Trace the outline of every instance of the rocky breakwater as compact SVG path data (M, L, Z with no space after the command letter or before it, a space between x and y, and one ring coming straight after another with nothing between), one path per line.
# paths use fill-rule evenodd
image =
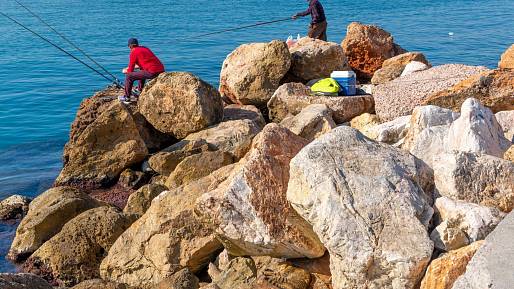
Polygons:
M64 167L54 187L33 200L20 224L9 254L9 258L23 263L19 268L33 274L0 274L0 285L21 286L31 282L36 287L155 289L159 288L216 289L284 288L290 289L395 288L485 288L491 284L501 286L510 282L502 268L512 268L514 258L504 258L500 267L493 264L502 254L509 255L512 249L508 242L514 205L514 164L511 160L512 138L511 111L495 113L510 107L486 102L509 89L498 89L491 80L485 90L468 90L477 97L463 100L459 107L419 105L421 100L412 101L399 113L394 110L377 110L379 116L373 115L375 94L351 97L321 97L312 95L302 82L345 66L344 50L336 44L307 39L290 49L281 41L247 45L228 56L223 68L221 92L192 74L183 72L165 73L147 84L137 105L122 105L113 99L119 90L107 89L84 101L77 113L64 154ZM368 26L358 40L373 43L359 49L399 50L387 36L384 43L367 38L384 33ZM400 66L413 59L423 60L414 52L390 60ZM297 82L287 82L289 74L302 79ZM389 58L397 52L382 55L376 60ZM508 72L503 67L498 73L508 78ZM410 75L405 75L382 85L388 85ZM411 75L424 75L428 69Z

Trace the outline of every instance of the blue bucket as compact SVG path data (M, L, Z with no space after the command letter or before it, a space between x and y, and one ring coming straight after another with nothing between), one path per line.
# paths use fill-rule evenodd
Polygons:
M356 76L354 72L352 71L335 71L331 73L331 78L335 79L339 84L344 95L347 96L351 96L356 95Z

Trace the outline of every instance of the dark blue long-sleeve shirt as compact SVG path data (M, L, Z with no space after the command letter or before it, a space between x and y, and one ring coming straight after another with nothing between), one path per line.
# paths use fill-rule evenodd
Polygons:
M326 20L324 9L321 3L317 0L311 0L309 3L309 7L306 11L302 12L296 14L296 16L306 16L310 14L312 19L310 24L317 24L322 22Z

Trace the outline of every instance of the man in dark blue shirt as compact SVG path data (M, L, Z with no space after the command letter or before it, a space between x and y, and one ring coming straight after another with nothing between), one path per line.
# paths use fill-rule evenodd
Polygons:
M298 13L292 16L293 19L297 19L299 17L303 17L311 14L311 22L309 28L308 35L309 37L326 41L327 39L327 23L323 7L321 3L317 0L308 0L309 6L307 10L303 12Z

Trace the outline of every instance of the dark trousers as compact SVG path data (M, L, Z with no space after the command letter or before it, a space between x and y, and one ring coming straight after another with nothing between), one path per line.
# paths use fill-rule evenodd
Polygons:
M308 36L311 38L327 41L327 23L326 21L322 21L324 22L313 24L312 23L309 27Z
M138 80L139 81L139 85L138 87L139 91L142 91L145 83L145 80L152 79L158 76L161 73L152 73L148 71L142 70L138 71L131 72L126 74L125 83L125 96L129 97L132 93L132 89L134 81Z

